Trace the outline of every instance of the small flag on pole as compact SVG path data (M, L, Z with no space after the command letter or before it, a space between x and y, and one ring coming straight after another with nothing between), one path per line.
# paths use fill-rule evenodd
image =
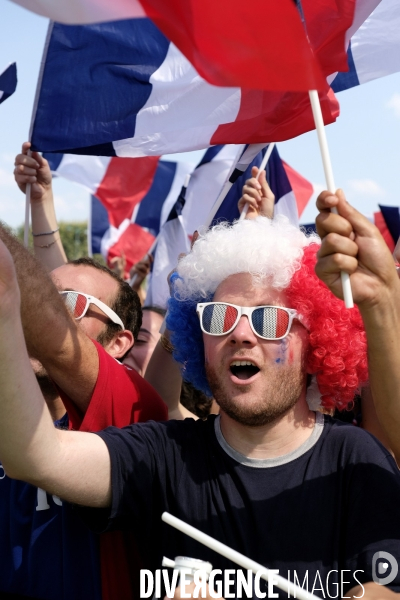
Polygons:
M0 103L4 102L8 98L15 92L17 84L17 70L16 63L11 63L0 75Z

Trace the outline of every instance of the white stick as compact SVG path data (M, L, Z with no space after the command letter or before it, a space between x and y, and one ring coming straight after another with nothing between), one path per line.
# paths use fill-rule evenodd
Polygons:
M258 180L261 174L261 173L265 168L268 162L273 150L275 146L275 143L270 143L259 168L258 173L256 177L256 180ZM249 203L246 203L244 207L240 216L239 220L243 220L246 216L249 208Z
M54 22L50 21L47 31L45 43L40 67L38 80L36 88L31 120L29 130L28 141L31 142L34 123L37 109L41 86L46 58ZM24 246L28 248L29 238L30 210L31 189L31 185L29 182L26 187L25 219L24 232ZM30 149L26 155L31 156L31 151Z
M27 183L26 188L25 214L24 231L24 246L28 249L29 241L29 235L30 215L30 211L31 189L31 183ZM30 156L32 152L28 151L28 156Z
M302 600L319 600L316 596L310 593L299 586L280 576L271 572L262 565L250 559L190 525L166 512L164 512L161 517L163 521L182 532L245 569L251 570L254 573L259 573L261 578L269 581L295 598Z
M320 149L328 191L335 193L336 189L327 141L320 103L318 93L316 90L310 90L309 94L313 115L318 137ZM341 277L344 299L346 308L352 308L354 305L349 274L342 271L341 273ZM337 208L332 208L332 212L338 214Z

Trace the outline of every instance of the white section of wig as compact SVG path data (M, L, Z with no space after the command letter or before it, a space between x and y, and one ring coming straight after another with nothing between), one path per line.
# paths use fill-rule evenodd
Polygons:
M176 297L182 300L197 297L207 298L214 293L220 283L230 276L239 273L251 273L255 285L267 284L279 290L287 288L295 272L300 268L303 255L303 248L313 243L320 243L319 237L314 234L307 236L299 229L291 224L285 216L278 215L272 220L264 217L248 220L237 221L232 225L225 223L216 226L201 235L195 243L191 252L179 261L177 271L180 278L175 280Z

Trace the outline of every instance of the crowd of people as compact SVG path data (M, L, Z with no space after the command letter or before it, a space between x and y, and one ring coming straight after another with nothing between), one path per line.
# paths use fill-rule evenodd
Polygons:
M307 235L282 216L273 217L274 200L263 171L258 180L256 167L245 185L239 207L249 206L246 218L233 224L223 223L193 236L192 252L180 258L169 280L171 295L167 308L141 305L138 292L151 264L150 256L135 268L135 289L112 270L87 257L67 263L55 216L50 172L47 161L24 144L15 162L15 179L23 193L30 182L34 255L24 248L4 226L0 226L0 429L1 491L0 592L11 598L125 600L140 598L140 569L160 570L164 557L186 556L211 562L223 574L236 567L232 562L160 521L165 510L293 582L299 581L318 597L384 599L400 592L400 477L397 464L400 460L400 283L393 258L375 226L348 204L342 191L318 195L317 235ZM349 272L355 308L344 308L340 271ZM222 597L233 597L222 587Z

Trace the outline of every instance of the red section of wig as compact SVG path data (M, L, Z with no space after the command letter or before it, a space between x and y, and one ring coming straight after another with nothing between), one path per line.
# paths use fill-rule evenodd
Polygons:
M322 405L327 408L345 409L350 405L361 384L368 380L366 336L361 316L357 307L349 310L345 308L344 302L336 298L324 284L317 277L314 270L319 245L313 244L305 248L301 269L295 273L289 286L286 290L289 305L302 315L309 328L309 338L310 344L306 360L306 366L309 372L316 375L318 385L322 398Z

